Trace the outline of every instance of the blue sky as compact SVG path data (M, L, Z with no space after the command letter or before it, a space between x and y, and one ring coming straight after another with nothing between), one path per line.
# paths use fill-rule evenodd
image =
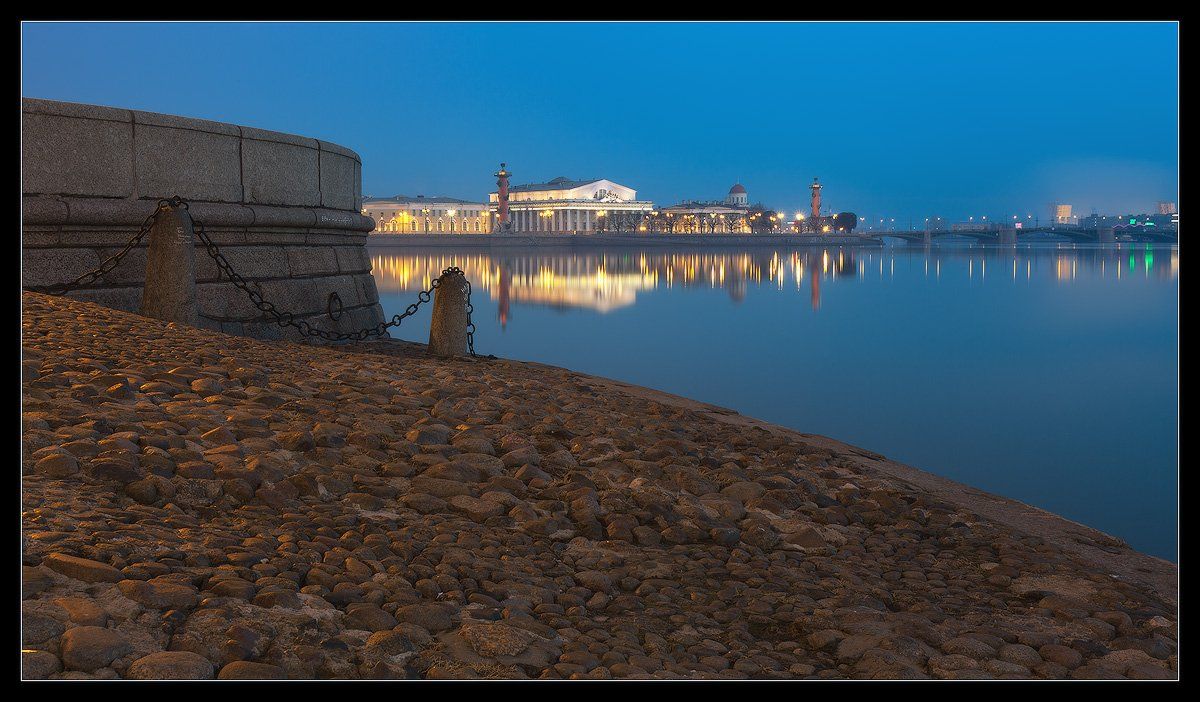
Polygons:
M525 23L85 24L25 23L22 31L23 95L195 116L323 138L356 150L362 157L365 194L442 194L481 200L494 184L491 173L506 160L518 183L565 177L606 177L638 189L639 197L666 205L684 199L721 199L736 179L747 185L751 198L785 211L803 207L814 175L825 184L824 201L835 209L895 218L1043 215L1052 199L1074 204L1077 212L1147 212L1157 200L1177 200L1177 29L1175 23L999 24L679 23Z

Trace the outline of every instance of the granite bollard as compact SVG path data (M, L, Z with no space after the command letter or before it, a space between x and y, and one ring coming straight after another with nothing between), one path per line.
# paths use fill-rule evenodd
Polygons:
M468 283L463 273L453 273L443 277L434 294L433 309L430 327L429 348L431 353L441 356L459 356L467 354L467 325L468 321L467 304Z
M193 224L187 209L180 206L165 205L158 214L150 231L150 240L147 252L146 274L140 314L150 317L197 327L198 321L195 263L195 244Z

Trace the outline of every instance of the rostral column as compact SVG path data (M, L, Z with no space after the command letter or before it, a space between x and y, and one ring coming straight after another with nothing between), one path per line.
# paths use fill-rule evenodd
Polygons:
M508 204L509 184L509 178L511 173L506 170L506 164L502 162L499 170L494 174L497 178L498 194L498 201L496 227L496 231L505 232L509 230L509 208Z

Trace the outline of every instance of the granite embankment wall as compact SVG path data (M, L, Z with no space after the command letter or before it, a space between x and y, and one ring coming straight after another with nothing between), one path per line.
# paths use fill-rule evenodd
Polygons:
M383 317L364 244L374 222L361 214L361 158L349 149L317 139L216 122L123 109L24 98L22 110L23 284L37 286L67 282L92 270L126 244L161 199L179 195L237 271L259 288L265 299L322 329L348 331L379 323ZM296 335L265 320L245 294L223 278L203 246L196 247L200 327L264 338ZM140 307L148 236L115 268L91 286L69 293L73 297L136 313ZM336 291L344 309L337 322L327 315L330 294Z

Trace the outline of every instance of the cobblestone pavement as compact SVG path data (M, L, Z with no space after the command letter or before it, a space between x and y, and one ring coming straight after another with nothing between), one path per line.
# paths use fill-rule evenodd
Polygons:
M861 470L849 454L630 394L605 390L570 371L510 361L437 360L401 342L332 348L253 340L177 326L85 303L28 293L23 297L23 669L25 678L1176 678L1176 607L1141 586L1104 573L1051 542L999 524L896 477Z

